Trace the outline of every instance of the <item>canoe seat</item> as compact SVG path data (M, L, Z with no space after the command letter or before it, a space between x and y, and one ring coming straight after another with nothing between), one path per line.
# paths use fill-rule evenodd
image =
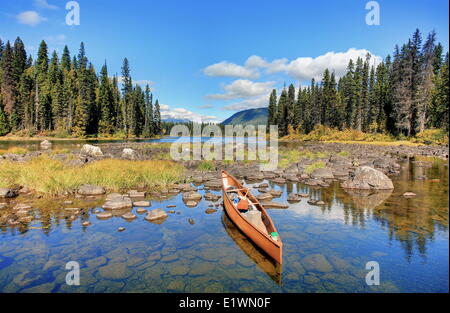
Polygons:
M262 215L260 211L258 210L250 210L245 213L241 213L241 214L246 220L257 228L261 231L266 234L268 234L267 228L266 227L262 219Z

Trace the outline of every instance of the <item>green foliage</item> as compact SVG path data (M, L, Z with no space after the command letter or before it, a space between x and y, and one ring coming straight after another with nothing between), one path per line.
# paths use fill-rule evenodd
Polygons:
M12 47L8 40L6 45L0 44L0 98L2 102L0 110L0 137L12 132L16 135L25 134L60 134L64 137L71 136L75 137L112 136L116 133L121 137L157 136L162 132L159 103L153 111L152 102L152 95L148 86L144 92L139 85L133 86L129 62L125 58L122 73L123 88L121 93L117 77L110 78L105 63L98 75L86 55L85 45L81 42L78 54L71 59L69 48L65 46L60 60L56 51L52 51L50 59L47 43L41 40L35 64L27 55L22 40L18 37Z
M199 163L198 168L201 171L210 171L215 169L215 166L213 162L211 161L204 160Z
M317 161L307 166L304 171L305 171L306 174L310 174L315 170L321 168L325 168L326 165L324 161Z

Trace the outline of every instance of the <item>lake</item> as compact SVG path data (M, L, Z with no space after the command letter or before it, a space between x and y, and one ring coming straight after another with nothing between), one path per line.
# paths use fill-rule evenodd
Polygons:
M277 185L267 181L271 188L283 191L282 196L274 201L285 202L290 192L308 193L308 197L286 209L267 209L277 227L284 244L282 268L276 265L243 236L226 216L220 202L212 203L203 199L196 207L189 208L184 205L180 194L161 198L149 198L152 202L150 209L174 210L167 219L157 224L148 222L132 208L138 218L130 223L118 216L105 220L98 220L93 211L104 203L103 199L82 200L74 198L74 204L66 207L82 207L84 212L73 220L60 209L65 199L39 200L34 211L35 219L29 226L11 227L0 223L0 292L422 292L448 292L449 258L448 205L448 161L434 160L431 168L419 167L409 160L402 163L401 175L393 178L395 188L392 192L370 193L355 192L347 193L335 182L330 187L318 189L301 184ZM70 260L80 263L80 286L70 286L65 283L66 265ZM368 272L365 265L370 261L377 261L380 267L380 286L367 286L365 278ZM307 203L307 199L322 199L327 205L315 206ZM401 196L406 191L414 192L418 196L409 200ZM212 205L218 211L206 215L205 210ZM86 227L80 225L88 219L93 225ZM118 227L125 227L125 231L118 233ZM425 174L428 180L417 179ZM200 194L205 192L199 184Z

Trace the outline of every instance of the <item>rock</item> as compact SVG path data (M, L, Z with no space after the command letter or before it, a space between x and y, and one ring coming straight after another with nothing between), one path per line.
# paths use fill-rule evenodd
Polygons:
M221 197L221 196L214 194L210 192L206 192L204 196L205 200L212 201L214 202L220 199Z
M166 218L168 217L168 215L164 210L160 209L155 209L151 211L150 211L145 218L148 221L153 221Z
M300 197L296 194L295 193L291 193L291 195L290 193L287 199L288 202L299 202L301 201Z
M106 202L102 207L103 209L112 210L118 210L128 208L132 208L132 201L129 199L125 199L123 200L111 200Z
M136 219L136 215L132 214L134 213L129 212L127 213L126 213L121 216L123 219L131 221L132 220Z
M122 232L125 231L125 227L119 227L118 230L118 232Z
M265 200L267 201L262 201L261 204L266 208L272 208L285 209L289 207L289 206L285 204L272 201L269 201Z
M315 205L319 206L321 205L325 205L325 202L321 200L317 200L311 199L306 202L311 205Z
M93 195L101 195L105 194L105 190L102 186L90 185L86 184L79 187L77 193L80 195L88 196Z
M112 194L108 194L105 199L106 201L115 200L122 200L126 198L128 198L128 196L120 194L121 193L110 193Z
M274 196L270 193L261 193L263 194L259 194L255 196L257 199L261 201L266 200L271 200L273 197Z
M212 189L221 189L222 187L222 181L220 180L211 180L206 182L205 181L204 186Z
M309 194L305 193L300 193L298 195L301 197L305 197L303 198L309 197Z
M403 197L407 198L411 198L416 197L416 194L412 192L405 192L403 195Z
M334 176L331 169L329 168L317 168L319 169L315 169L311 174L311 177L314 179L333 179L334 177Z
M129 190L128 192L128 196L131 198L144 198L146 196L146 192L144 191L140 192L136 190Z
M190 218L188 220L189 224L194 225L195 223L194 219Z
M282 190L272 190L274 189L266 191L268 192L275 198L277 198L281 196L283 192Z
M63 201L64 206L65 205L69 205L73 204L73 201L69 200L65 200L67 201Z
M99 219L108 219L112 217L113 217L112 213L108 212L101 212L99 213L95 216Z
M165 207L169 208L173 208L177 206L175 205L168 205Z
M311 254L309 255L308 255L302 259L302 265L309 271L313 271L325 273L334 271L332 266L325 257L321 254Z
M135 150L128 148L124 148L122 152L121 157L126 159L133 160L137 158L137 154L136 154Z
M103 154L102 150L98 147L92 145L86 144L84 145L83 145L81 150L81 154L94 157L99 157L103 156Z
M136 211L138 214L143 214L147 212L147 210L143 208L137 208Z
M52 147L52 143L50 141L46 140L45 140L41 142L40 145L41 149L45 149L43 150L50 149Z
M82 223L82 226L86 227L91 225L91 222L87 221L86 221Z
M5 203L0 203L0 210L6 208L7 204Z
M264 178L264 174L261 172L251 172L253 173L248 173L244 175L244 177L246 180L253 181L263 180Z
M11 189L5 188L0 188L0 198L12 198L17 196L18 195L16 191Z
M13 211L17 211L30 210L32 207L30 205L26 204L18 204L13 207Z
M202 198L201 194L197 192L193 191L189 191L191 192L187 192L183 193L182 197L183 201L195 201L197 202L201 200Z
M394 188L393 184L390 178L380 171L368 166L359 166L355 171L354 175L350 178L342 183L341 186L344 188L351 189L374 190L388 190Z
M199 202L190 200L189 200L185 202L185 205L188 207L193 207L197 206Z
M115 280L124 279L130 276L132 273L127 267L125 263L121 263L113 262L114 263L109 263L109 264L99 268L99 272L100 276L106 279L110 279Z
M211 214L217 212L217 210L216 209L208 208L205 210L206 215L207 214Z
M138 207L149 207L151 206L151 202L149 201L136 201L138 202L133 202L133 206Z
M277 177L277 178L271 180L275 183L278 184L284 184L286 183L286 179L285 179L281 177Z

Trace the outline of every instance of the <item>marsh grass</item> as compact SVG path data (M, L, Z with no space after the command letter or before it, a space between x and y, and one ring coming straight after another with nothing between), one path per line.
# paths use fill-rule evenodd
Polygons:
M319 161L315 162L305 168L305 173L309 175L310 174L315 170L321 168L325 168L325 164L326 165L324 161Z
M307 150L281 150L279 156L279 162L278 164L280 168L285 168L289 166L291 164L298 162L303 158L310 159L308 160L313 160L325 158L329 156L329 154L328 153L320 152L314 152Z
M57 195L69 192L74 192L80 185L87 184L100 185L111 191L119 191L124 189L142 187L142 188L161 187L165 187L171 184L179 182L183 180L184 167L171 161L159 161L155 160L143 161L134 161L107 159L90 163L82 167L74 167L67 165L60 161L54 160L46 156L42 156L23 163L7 161L0 163L0 186L4 187L19 186L26 186L40 193L48 195Z
M19 147L11 147L7 149L0 150L0 155L11 154L23 155L29 152L29 150L25 148Z
M210 171L215 169L215 166L213 162L211 161L204 160L199 163L198 168L201 171Z

